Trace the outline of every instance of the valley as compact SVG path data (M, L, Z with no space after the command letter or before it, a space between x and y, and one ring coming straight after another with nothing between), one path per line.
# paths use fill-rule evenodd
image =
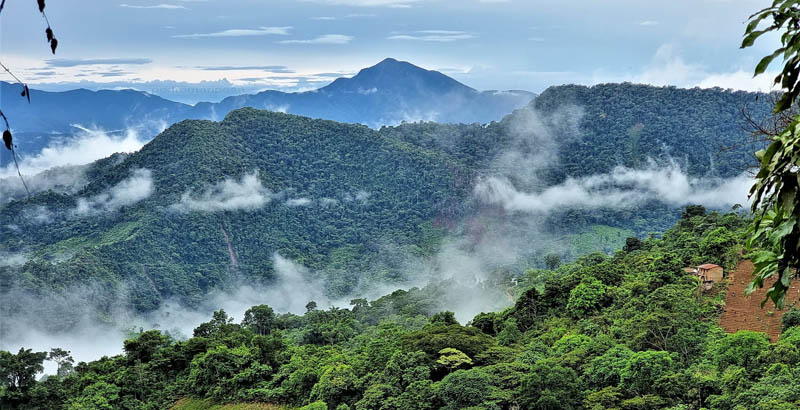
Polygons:
M748 2L530 2L507 0L170 0L0 2L0 118L0 410L800 410L800 3L778 0L758 6Z

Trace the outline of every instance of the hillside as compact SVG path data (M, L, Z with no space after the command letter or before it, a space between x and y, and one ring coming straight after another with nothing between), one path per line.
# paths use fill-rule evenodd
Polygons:
M311 287L326 299L377 292L383 287L420 285L433 277L456 277L465 280L489 280L543 265L548 254L569 260L594 251L611 252L623 246L628 237L663 231L678 219L682 205L708 199L729 210L730 198L681 197L669 203L653 196L637 202L588 206L569 202L557 207L516 211L481 199L474 192L484 176L508 177L527 197L562 183L565 177L602 178L618 164L634 166L652 158L668 163L661 155L685 146L684 155L673 159L685 165L686 178L727 177L746 167L749 148L744 146L712 156L710 148L743 140L744 130L734 134L734 113L754 95L716 90L686 90L626 85L586 87L565 86L548 90L531 105L487 126L420 123L375 129L252 109L233 110L222 122L191 120L172 125L136 154L114 156L72 171L75 180L44 185L29 201L22 196L0 208L0 249L9 261L0 267L7 302L2 305L4 316L22 320L30 315L52 318L41 326L68 329L82 320L87 307L89 318L110 322L160 309L169 300L197 308L214 289L231 289L246 283L273 289L280 280L275 271L276 257L285 258L303 269ZM599 111L616 121L596 125ZM650 178L656 183L672 174L655 173ZM686 129L705 130L690 137ZM45 304L32 303L47 294ZM563 109L552 108L563 98ZM627 132L638 123L640 132Z
M577 410L622 409L795 409L800 403L800 379L794 376L800 344L800 326L788 327L774 344L763 334L750 331L727 334L716 324L724 304L720 294L698 294L697 281L681 269L692 260L725 260L726 267L735 262L747 221L736 215L690 211L660 239L645 239L611 255L594 254L550 270L530 270L516 280L496 284L514 294L514 304L505 309L480 313L460 323L437 303L448 290L461 291L448 282L408 291L397 291L375 300L355 299L349 308L318 309L311 304L303 315L277 314L267 305L252 306L238 323L220 309L208 321L196 327L191 338L179 341L157 330L135 332L126 342L121 354L73 366L66 357L56 356L61 362L59 374L38 382L31 376L0 397L0 403L19 409L68 408L278 409L284 406L309 410L554 409ZM18 353L0 352L0 360L28 376L45 360L45 354L22 349ZM688 235L718 246L696 248L684 240Z
M239 277L266 283L274 281L273 254L277 253L313 269L329 268L327 287L333 295L351 292L365 277L356 264L369 264L364 257L383 243L394 246L423 245L425 236L436 235L429 223L440 210L462 195L468 181L456 179L458 166L436 154L376 136L369 128L248 109L232 112L223 122L185 121L171 127L137 153L98 163L89 184L75 194L43 193L28 201L14 202L0 210L5 223L0 229L3 251L24 255L23 265L1 268L4 283L28 296L93 283L104 290L94 295L94 303L108 311L129 306L140 312L157 308L163 299L173 297L191 305L199 302L210 289L224 285ZM29 309L22 298L3 304L5 317L16 317ZM51 318L74 311L57 303L42 306ZM53 321L69 327L71 317ZM338 274L343 267L353 268Z
M755 291L751 295L747 295L745 290L751 281L754 268L752 261L746 260L738 264L737 268L728 275L728 280L725 311L720 319L720 326L727 332L734 333L741 330L748 330L766 333L774 343L781 335L783 315L792 307L796 307L800 299L800 290L796 285L792 285L786 295L786 303L787 309L778 310L768 304L762 308L761 303L766 297L767 290L771 288L775 281L774 277L765 281L764 287Z

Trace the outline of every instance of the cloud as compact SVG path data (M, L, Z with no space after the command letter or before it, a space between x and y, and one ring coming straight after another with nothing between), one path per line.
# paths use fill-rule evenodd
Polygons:
M664 44L659 47L648 65L644 69L637 73L629 75L608 75L596 73L592 83L622 82L624 81L661 86L693 87L710 88L716 87L757 92L769 92L775 89L773 81L777 73L770 71L756 77L753 77L751 68L744 68L728 72L712 72L704 65L686 61L681 54L679 47L674 44Z
M194 68L209 71L233 71L256 70L265 71L273 73L294 73L295 71L290 69L286 66L275 65L273 66L265 65L267 66L198 66Z
M172 36L175 38L203 38L226 37L246 37L257 36L280 35L289 35L289 31L293 28L290 26L286 26L284 27L260 27L257 29L231 29L222 31L207 33L200 33L176 35Z
M387 39L392 40L405 40L414 41L437 42L451 42L470 39L474 38L474 35L461 31L435 30L425 30L421 31L418 31L413 34L406 34L389 36Z
M309 18L312 20L321 21L333 21L338 19L336 17L328 16L321 16L319 17L313 17Z
M95 59L52 59L46 60L46 66L64 68L71 67L98 65L143 65L152 63L154 60L147 58L97 58Z
M308 206L312 204L312 200L308 198L298 198L294 199L291 199L286 201L286 205L290 207L303 207Z
M201 212L212 212L242 210L252 211L261 208L271 201L273 197L272 192L263 186L256 172L242 176L240 181L228 178L212 186L208 186L199 194L188 191L183 194L179 203L172 205L172 209L182 212L196 211Z
M355 38L347 35L337 34L326 34L313 39L303 40L283 40L278 43L285 44L316 44L337 45L348 44Z
M116 153L137 151L144 145L144 141L140 140L136 131L130 129L123 133L109 133L103 130L89 129L76 125L80 132L76 136L65 141L53 141L36 155L22 157L19 163L20 171L25 175L34 175L54 167L62 166L87 164ZM0 178L17 178L17 172L12 164L0 169Z
M86 185L87 181L85 175L88 165L81 165L79 166L61 166L52 168L32 176L25 176L25 183L32 194L49 190L60 193L67 194L74 194ZM0 179L0 204L23 198L28 195L25 187L17 175Z
M749 190L753 182L751 177L744 175L731 179L707 178L691 178L674 163L661 167L652 162L646 169L633 169L625 167L616 167L610 173L578 178L569 178L561 184L549 187L537 192L525 192L518 190L508 178L493 176L480 179L474 189L474 196L483 203L499 205L508 211L544 214L567 209L592 209L599 208L626 209L641 205L648 201L658 201L674 206L697 204L719 209L726 208L738 203L746 205Z
M660 24L658 21L652 20L645 20L647 21L642 21L637 23L638 25L643 26L656 26Z
M152 178L152 172L147 169L138 169L133 171L131 176L123 180L106 191L90 198L78 198L76 208L72 211L73 215L81 217L116 211L123 207L132 205L150 197L154 191L154 184Z
M120 4L120 7L126 8L139 9L188 9L184 6L180 5L161 3L162 4L148 5L138 5Z
M47 224L53 221L55 214L50 210L46 207L41 205L30 207L24 209L21 214L21 218L25 221L31 224L36 225L40 225Z
M381 6L388 7L409 7L411 4L420 2L422 0L304 0L304 1L330 5L354 6L359 7L377 7Z

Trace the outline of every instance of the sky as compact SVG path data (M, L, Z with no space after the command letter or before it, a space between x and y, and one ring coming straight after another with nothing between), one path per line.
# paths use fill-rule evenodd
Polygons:
M703 86L768 91L771 76L752 78L751 71L760 58L778 45L776 37L764 37L753 49L738 49L748 16L768 3L763 0L602 0L168 0L48 0L46 11L59 43L56 57L51 55L44 35L45 24L34 2L10 0L0 16L0 60L25 81L40 89L58 90L74 88L138 88L170 98L175 85L185 87L171 98L188 102L269 89L300 91L322 87L339 76L349 76L390 56L442 72L478 90L517 89L540 92L549 86L569 83L590 84L625 81L685 87ZM0 80L11 80L3 73Z

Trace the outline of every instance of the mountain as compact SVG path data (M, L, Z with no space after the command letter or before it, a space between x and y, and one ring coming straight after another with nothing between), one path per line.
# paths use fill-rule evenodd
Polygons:
M501 118L515 109L525 105L536 95L523 91L491 91L479 92L439 72L426 70L406 62L402 62L389 58L372 67L364 69L352 78L339 78L329 85L313 91L289 94L275 91L267 91L253 95L230 97L216 104L204 103L197 104L193 116L197 118L211 118L224 115L233 108L252 107L350 123L360 123L372 126L391 125L406 121L417 121L421 120L451 123L487 123Z
M72 313L93 305L105 320L116 320L115 312L150 313L172 299L195 307L213 290L244 283L269 287L281 282L278 272L290 260L319 287L302 282L300 287L321 288L319 297L345 297L382 286L415 285L420 278L460 275L473 281L544 266L545 256L554 254L568 260L589 252L612 252L625 244L626 238L664 231L680 217L683 205L698 203L729 210L735 193L714 186L737 178L752 161L752 148L737 120L741 107L756 102L755 93L610 84L591 87L567 86L549 88L529 105L490 125L419 123L379 129L247 108L232 110L223 121L185 120L168 128L135 154L118 154L73 171L73 181L42 182L29 199L23 194L0 206L0 287L4 291L3 318L49 317L51 327L71 327L80 319ZM770 107L763 103L751 106L755 117L767 117ZM444 79L442 87L460 89ZM346 80L335 87L351 88Z
M114 131L134 128L145 140L173 123L186 119L220 119L236 108L251 107L349 123L358 123L375 127L397 124L403 121L427 120L451 123L485 123L498 120L515 109L525 106L536 95L523 91L476 91L439 72L422 69L409 63L387 59L375 66L362 70L352 78L339 78L329 85L313 91L294 93L266 91L253 95L243 95L228 97L218 103L199 103L193 106L167 100L158 96L134 90L113 90L91 91L84 89L60 92L31 91L31 103L20 97L21 85L0 82L0 96L3 112L9 117L21 155L34 155L53 142L68 142L72 134L79 131L76 126ZM0 165L8 164L11 160L7 152L0 155Z
M50 92L31 89L31 104L19 94L22 89L21 85L0 82L0 96L4 113L9 117L12 129L18 133L70 133L75 131L74 124L90 127L94 126L111 131L155 123L165 123L170 124L183 119L189 114L191 106L185 104L173 102L157 96L133 90L107 90L93 91L82 89L60 92Z

